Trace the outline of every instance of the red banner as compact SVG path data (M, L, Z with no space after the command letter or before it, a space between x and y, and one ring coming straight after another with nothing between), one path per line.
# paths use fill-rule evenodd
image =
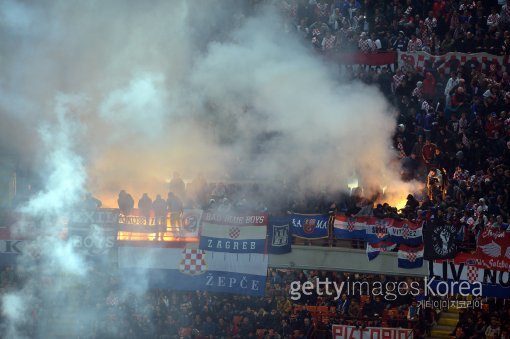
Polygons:
M477 266L484 266L481 268L487 268L499 270L510 270L510 233L504 231L498 230L487 229L478 236L476 258Z
M369 53L353 52L351 53L334 53L326 55L326 59L341 64L360 64L364 65L377 66L388 65L393 64L397 62L397 52Z

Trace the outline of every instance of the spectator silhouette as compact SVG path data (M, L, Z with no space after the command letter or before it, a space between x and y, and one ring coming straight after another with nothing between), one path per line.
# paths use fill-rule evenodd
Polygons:
M151 211L153 207L153 203L151 198L149 197L147 193L144 193L142 197L139 199L138 203L138 207L141 213L141 215L145 217L145 222L147 225L150 224L150 219Z
M134 201L131 195L127 193L126 192L125 190L121 190L119 194L117 202L118 202L118 206L122 214L127 215L129 215L132 210L134 207Z
M181 221L183 209L183 204L181 199L176 195L172 192L168 193L167 203L168 211L170 214L170 221L171 229L175 237L179 234L182 223Z

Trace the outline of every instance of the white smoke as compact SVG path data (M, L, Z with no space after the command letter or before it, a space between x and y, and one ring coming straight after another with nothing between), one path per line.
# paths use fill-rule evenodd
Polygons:
M355 82L339 82L336 66L326 63L293 35L284 31L282 21L274 7L261 9L243 19L241 4L235 1L84 1L23 1L7 0L0 5L0 38L3 42L0 67L0 143L15 151L27 166L40 175L42 189L20 208L28 218L37 220L40 237L29 251L40 255L26 257L25 274L29 279L21 291L8 294L3 300L12 336L24 335L16 331L23 320L23 311L39 292L40 277L50 274L68 277L53 283L45 293L58 299L58 289L64 290L78 277L86 281L90 275L81 255L57 236L61 229L54 221L72 211L87 190L112 201L120 189L128 189L136 199L143 191L153 195L165 192L164 180L176 170L189 179L201 171L217 178L247 178L267 181L282 176L303 192L326 188L346 190L354 172L367 187L377 187L383 182L390 188L401 184L391 162L394 156L390 146L394 125L393 111L377 89ZM84 310L92 319L93 311Z

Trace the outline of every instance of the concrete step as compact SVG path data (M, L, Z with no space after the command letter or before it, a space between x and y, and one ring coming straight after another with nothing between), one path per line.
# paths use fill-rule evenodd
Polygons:
M445 317L441 317L438 321L438 325L442 325L455 327L457 325L458 321L458 316L457 318Z
M441 330L434 328L431 332L431 336L441 338L450 338L451 336L452 330Z
M439 335L431 337L428 338L443 339L450 339L453 337L450 335L446 335L447 334L443 335Z
M436 329L441 331L445 330L443 331L450 331L450 332L454 330L455 328L455 326L445 325L441 325L440 324L436 325L433 329Z
M440 316L441 318L456 319L458 320L459 318L459 313L455 313L451 312L447 311L449 312L442 312Z

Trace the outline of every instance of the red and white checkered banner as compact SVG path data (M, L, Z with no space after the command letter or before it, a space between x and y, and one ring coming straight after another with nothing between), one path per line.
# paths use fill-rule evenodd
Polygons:
M447 74L461 66L467 66L476 68L480 70L493 72L499 69L508 62L508 56L498 56L485 53L479 53L471 54L450 52L443 55L432 55L425 52L402 52L398 51L398 65L399 69L419 69L436 69L439 71L443 71Z

